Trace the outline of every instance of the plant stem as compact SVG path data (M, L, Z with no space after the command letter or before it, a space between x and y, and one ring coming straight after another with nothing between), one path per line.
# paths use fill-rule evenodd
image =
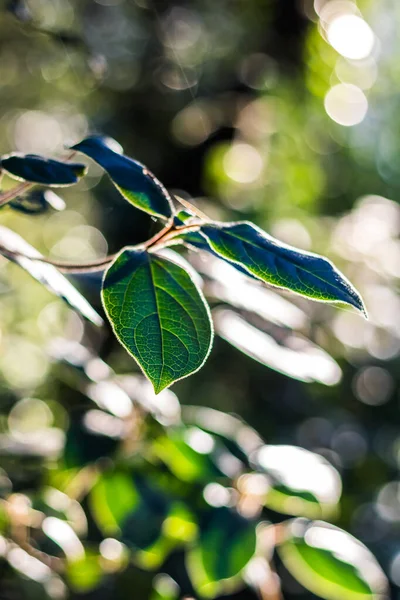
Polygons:
M78 263L59 261L40 256L31 256L18 251L12 250L0 244L0 253L12 260L18 262L18 258L23 258L48 264L53 266L65 273L82 273L95 272L103 270L117 257L117 253L98 259L84 263ZM174 228L171 222L167 226L146 242L130 247L139 250L148 250L152 249L153 251L162 247L162 242L172 239L176 236L187 231L195 231L199 229L199 224L185 225Z
M25 182L17 186L6 192L0 194L0 207L6 204L11 200L12 200L29 189L36 184L29 182Z

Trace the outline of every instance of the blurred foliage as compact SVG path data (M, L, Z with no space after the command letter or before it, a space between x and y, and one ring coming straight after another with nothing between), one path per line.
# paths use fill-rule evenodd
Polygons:
M330 597L359 598L380 581L369 553L339 527L357 537L373 552L391 581L391 598L400 597L398 388L400 344L398 280L400 246L398 98L399 14L396 2L277 1L267 0L159 2L155 0L15 1L2 3L0 15L0 150L60 156L65 142L75 143L90 132L105 132L119 139L130 155L148 165L166 187L184 198L196 197L195 204L216 219L250 219L286 243L328 255L361 291L369 314L368 322L351 312L260 288L222 264L192 251L186 256L202 274L206 296L211 299L217 342L205 369L179 384L171 391L155 397L108 329L94 329L7 259L0 262L0 368L1 404L0 427L0 598L126 598L129 594L153 600L220 595L238 598L279 598L275 567L284 598L313 598L312 592ZM34 199L25 211L2 207L2 225L15 231L42 253L56 260L79 261L97 259L155 233L154 221L127 204L90 161L87 178L59 194L67 209L56 213L50 199ZM73 280L100 313L98 274L74 276ZM369 47L369 31L352 22L352 35L335 35L334 23L344 16L362 16L373 30L373 47ZM334 521L338 528L307 522L304 518ZM310 558L317 547L320 567ZM12 181L4 176L3 190L9 189ZM251 361L231 345L257 360Z

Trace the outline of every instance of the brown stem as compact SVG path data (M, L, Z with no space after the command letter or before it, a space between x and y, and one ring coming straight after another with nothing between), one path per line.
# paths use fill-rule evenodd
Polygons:
M102 270L110 264L116 257L118 253L107 256L103 258L84 263L76 263L53 260L45 257L30 256L18 251L12 250L0 244L0 253L11 259L25 258L34 261L40 262L54 266L62 272L67 273L96 272ZM185 225L173 228L171 223L146 242L132 247L136 249L159 249L161 242L167 241L187 231L195 231L199 229L199 224Z
M164 243L165 242L172 239L177 236L183 233L190 231L198 231L200 227L198 223L196 224L179 226L168 232L162 237L159 241ZM151 246L153 250L159 249L159 244L152 244Z
M170 232L173 227L173 220L171 219L164 228L143 244L143 247L147 249L154 245L159 241L164 238L164 236Z
M0 194L0 207L6 204L11 200L12 200L18 196L22 193L26 192L30 188L36 184L29 182L25 182L17 186L6 192Z

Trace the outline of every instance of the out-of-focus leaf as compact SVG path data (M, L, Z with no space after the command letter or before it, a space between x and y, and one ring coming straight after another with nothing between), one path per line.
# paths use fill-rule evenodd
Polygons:
M151 483L138 475L134 476L127 471L120 471L103 474L93 488L90 494L90 505L95 520L100 529L107 535L116 536L129 547L138 550L145 550L155 543L159 537L170 506L169 500L162 491L158 489Z
M314 518L325 517L335 512L341 493L341 480L339 474L333 466L320 455L298 447L285 445L266 445L258 451L254 460L257 468L268 475L269 483L264 502L266 506L278 512Z
M47 211L49 207L53 208L54 210L61 211L65 209L66 205L63 199L58 196L53 190L47 189L35 189L28 193L22 197L18 197L8 203L8 206L17 211L26 214L42 214Z
M191 255L191 261L194 267L207 277L206 290L206 297L225 302L237 308L249 311L271 323L292 329L300 329L307 325L308 321L306 314L288 298L262 284L259 280L251 279L245 274L240 272L228 262L212 256L204 254L200 257Z
M214 478L223 475L213 462L210 455L216 445L211 435L198 429L192 428L185 431L176 431L160 437L155 440L152 445L152 450L169 468L172 472L176 476L184 481L191 482L201 481L206 482Z
M17 234L1 225L0 230L0 253L13 262L19 265L51 292L61 298L75 310L97 326L101 326L104 322L101 318L88 302L66 278L52 265L41 262L34 259L43 257L40 253Z
M66 439L64 451L64 461L67 468L80 467L96 461L100 458L112 456L117 449L120 442L123 431L123 421L102 411L96 410L92 410L85 413L72 414L70 418L70 423L66 435Z
M86 551L86 553L82 556L73 560L68 560L66 564L66 570L65 574L68 582L72 589L80 593L86 593L100 585L103 576L103 572L100 560L100 556L94 552Z
M255 524L241 516L235 511L225 507L219 507L204 515L204 521L201 527L199 539L187 555L187 567L192 582L199 594L205 597L213 597L218 594L229 590L233 590L240 581L240 573L253 556L256 548L256 539Z
M158 179L142 164L113 149L109 139L102 136L90 136L71 148L87 155L100 165L109 175L114 184L123 196L137 208L157 217L168 218L174 213L170 195Z
M296 519L287 526L287 538L278 547L278 551L286 567L295 578L305 587L322 598L329 600L373 600L386 597L387 585L386 579L376 560L367 548L347 532L324 522L308 522L302 519Z
M81 536L87 533L87 522L85 513L79 502L69 497L68 495L53 487L45 486L39 490L38 495L33 497L32 502L32 508L41 512L48 517L54 517L68 522L76 533Z
M263 441L255 430L235 416L206 407L192 406L183 406L182 411L184 422L188 425L195 425L214 436L221 441L230 453L245 464L250 465L250 457L256 450L264 445Z
M153 590L151 595L150 600L178 600L180 590L178 584L168 575L164 573L160 573L154 578L153 583Z
M69 561L81 560L85 554L84 548L82 543L69 523L64 520L52 516L45 518L42 524L42 530L46 536L61 548L61 549Z
M54 187L71 185L78 182L81 177L85 175L87 169L85 165L80 163L68 163L46 158L32 154L20 154L15 153L1 157L0 167L15 179Z
M126 248L120 253L106 272L103 283L102 297L105 310L117 337L124 347L136 360L158 393L176 381L185 377L198 370L204 363L211 349L213 334L208 306L201 292L196 286L187 272L175 263L160 256L131 248Z
M269 284L286 289L315 300L335 302L343 302L353 306L365 314L365 308L360 295L345 277L334 266L331 262L324 257L297 249L280 242L267 234L250 222L240 222L236 223L216 223L203 225L201 231L206 237L213 251L234 265L238 265L252 275Z
M341 369L334 359L326 352L306 339L292 334L285 337L280 345L272 336L250 324L236 312L230 310L216 308L213 312L213 320L216 333L235 347L262 364L289 377L306 382L316 381L330 386L338 383L341 378Z

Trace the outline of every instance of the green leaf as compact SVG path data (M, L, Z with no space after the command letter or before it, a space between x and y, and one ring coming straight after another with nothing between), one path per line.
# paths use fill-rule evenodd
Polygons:
M168 514L170 506L169 498L151 482L138 475L133 476L129 471L120 470L110 473L103 474L91 491L89 498L92 514L99 528L108 536L116 536L129 547L135 550L147 550L160 538L163 524Z
M74 184L78 182L80 177L84 176L87 169L85 165L80 163L68 163L55 160L32 154L27 154L13 153L2 157L0 163L0 167L15 179L50 186L66 186Z
M72 589L82 594L86 593L99 586L104 575L100 559L101 557L93 552L86 552L84 556L71 561L67 561L65 574L68 582Z
M153 583L153 589L149 600L178 600L180 593L180 589L177 583L168 575L164 573L160 573L154 578Z
M107 536L112 536L120 533L123 522L135 509L139 501L138 494L132 476L128 473L124 471L117 471L103 474L92 489L89 499L93 515L98 526Z
M43 285L51 292L62 299L75 310L82 314L84 317L96 325L100 326L104 323L101 318L88 302L68 280L54 266L34 259L43 257L40 253L17 234L7 228L0 226L0 254L17 264Z
M55 210L60 211L64 210L66 206L64 200L60 197L51 189L33 189L25 195L8 202L8 206L14 210L27 214L33 215L44 214L50 207Z
M186 271L175 263L160 256L131 248L125 248L119 254L105 274L102 293L103 305L117 337L130 354L134 357L158 393L176 381L196 372L204 363L211 349L213 334L209 309L202 294Z
M69 425L67 429L63 457L64 465L68 468L81 467L88 464L96 462L98 459L112 456L116 451L120 444L121 439L122 423L118 418L100 410L91 410L87 411L70 411ZM113 435L108 435L110 430Z
M278 551L287 569L302 585L312 592L327 600L375 600L380 594L384 595L387 585L385 576L373 556L368 549L351 535L338 528L323 522L308 522L302 519L295 519L288 528L288 538L278 546Z
M211 454L214 448L215 442L210 435L196 428L191 428L183 431L171 431L167 434L159 437L152 443L152 450L156 456L164 462L175 476L183 481L192 482L207 482L223 475L213 462ZM195 442L191 446L191 439ZM198 447L198 451L192 446Z
M225 507L221 507L205 513L199 539L187 556L187 566L190 578L194 586L203 597L213 597L223 591L234 589L240 579L240 573L254 555L256 547L256 539L255 524L240 515L234 510Z
M216 223L203 225L200 230L206 237L212 250L235 266L243 268L250 274L263 281L274 286L283 288L318 301L342 302L352 305L366 315L365 309L361 296L344 276L336 268L329 260L321 256L294 248L276 240L248 221L237 223Z
M268 478L268 487L264 501L264 505L280 513L316 518L326 517L334 514L341 495L341 482L339 474L333 466L320 455L298 447L285 445L266 445L258 451L255 459L258 469L267 474Z
M111 146L109 138L101 136L90 136L71 148L85 154L94 160L107 172L114 184L123 196L137 208L154 216L165 218L171 217L173 213L173 207L170 195L158 179L141 163L114 150Z

